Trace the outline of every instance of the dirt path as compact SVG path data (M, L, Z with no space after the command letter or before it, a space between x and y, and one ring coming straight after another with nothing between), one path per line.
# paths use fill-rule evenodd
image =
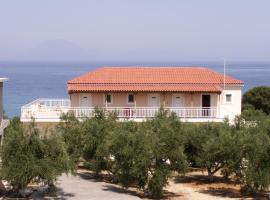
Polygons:
M99 180L95 179L89 172L85 171L80 171L76 176L68 175L70 176L65 175L59 176L57 182L58 194L56 198L46 198L46 199L77 200L94 200L98 199L123 200L139 200L143 195L134 188L129 188L129 190L124 190L118 185L109 183L107 179L103 179ZM199 172L192 172L183 177L176 175L170 179L169 184L166 188L165 200L227 200L244 199L241 195L239 191L239 186L229 182L224 182L224 180L217 177L215 183L209 183L206 179L206 177ZM32 199L45 199L41 197L42 196L37 195ZM145 200L149 200L146 197Z
M136 196L130 192L130 193L121 189L118 185L97 181L93 179L88 179L87 177L79 176L70 176L62 175L57 182L57 187L61 189L59 199L85 200L105 199L116 200L136 200L141 199ZM184 183L175 183L172 179L169 185L166 189L167 189L172 195L166 199L179 200L224 200L233 199L228 197L220 197L209 194L203 193L199 188L197 189L188 184Z
M174 194L170 199L177 200L175 199L184 200L217 200L232 199L232 198L226 197L219 197L208 194L205 194L194 188L183 183L177 183L177 188L176 185L171 180L170 182L166 189ZM234 198L234 199L238 199L236 198Z
M58 179L57 183L57 187L61 190L60 192L59 199L85 200L96 200L101 199L120 200L136 200L141 199L131 194L127 193L120 188L119 188L112 184L103 182L96 181L93 179L89 179L85 177L79 176L71 176L63 175Z

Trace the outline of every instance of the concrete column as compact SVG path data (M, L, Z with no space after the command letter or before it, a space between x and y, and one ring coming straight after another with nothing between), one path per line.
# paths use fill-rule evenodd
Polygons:
M162 93L163 99L163 104L162 102L164 108L165 106L166 108L166 98L165 97L166 93Z
M191 107L194 107L193 97L193 93L191 93Z

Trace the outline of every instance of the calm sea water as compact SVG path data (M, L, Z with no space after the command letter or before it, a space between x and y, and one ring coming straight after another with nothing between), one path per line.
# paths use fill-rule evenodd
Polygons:
M208 62L185 62L171 63L167 62L161 63L142 63L128 62L124 63L114 62L101 63L85 62L10 62L12 61L6 62L0 61L0 77L8 77L9 81L5 83L4 92L4 105L6 113L9 117L18 116L20 115L20 110L21 106L37 98L68 98L66 82L78 75L82 74L99 67L104 66L184 66L205 66L223 73L223 68L222 63ZM252 63L236 62L227 64L227 74L231 75L246 82L243 90L245 91L255 86L265 85L270 86L270 63Z

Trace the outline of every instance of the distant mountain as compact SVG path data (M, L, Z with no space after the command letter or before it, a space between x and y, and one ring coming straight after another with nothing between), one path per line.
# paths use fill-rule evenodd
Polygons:
M86 50L75 44L69 41L60 39L58 40L49 40L41 43L29 51L24 55L23 54L23 59L32 60L47 60L51 61L64 60L87 60L91 59L88 54Z

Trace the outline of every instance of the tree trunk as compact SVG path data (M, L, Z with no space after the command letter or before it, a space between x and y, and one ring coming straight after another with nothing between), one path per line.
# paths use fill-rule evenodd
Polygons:
M3 195L6 193L6 189L2 181L0 181L0 194Z
M213 182L214 180L214 174L211 170L210 168L207 169L208 173L208 177L210 182Z

